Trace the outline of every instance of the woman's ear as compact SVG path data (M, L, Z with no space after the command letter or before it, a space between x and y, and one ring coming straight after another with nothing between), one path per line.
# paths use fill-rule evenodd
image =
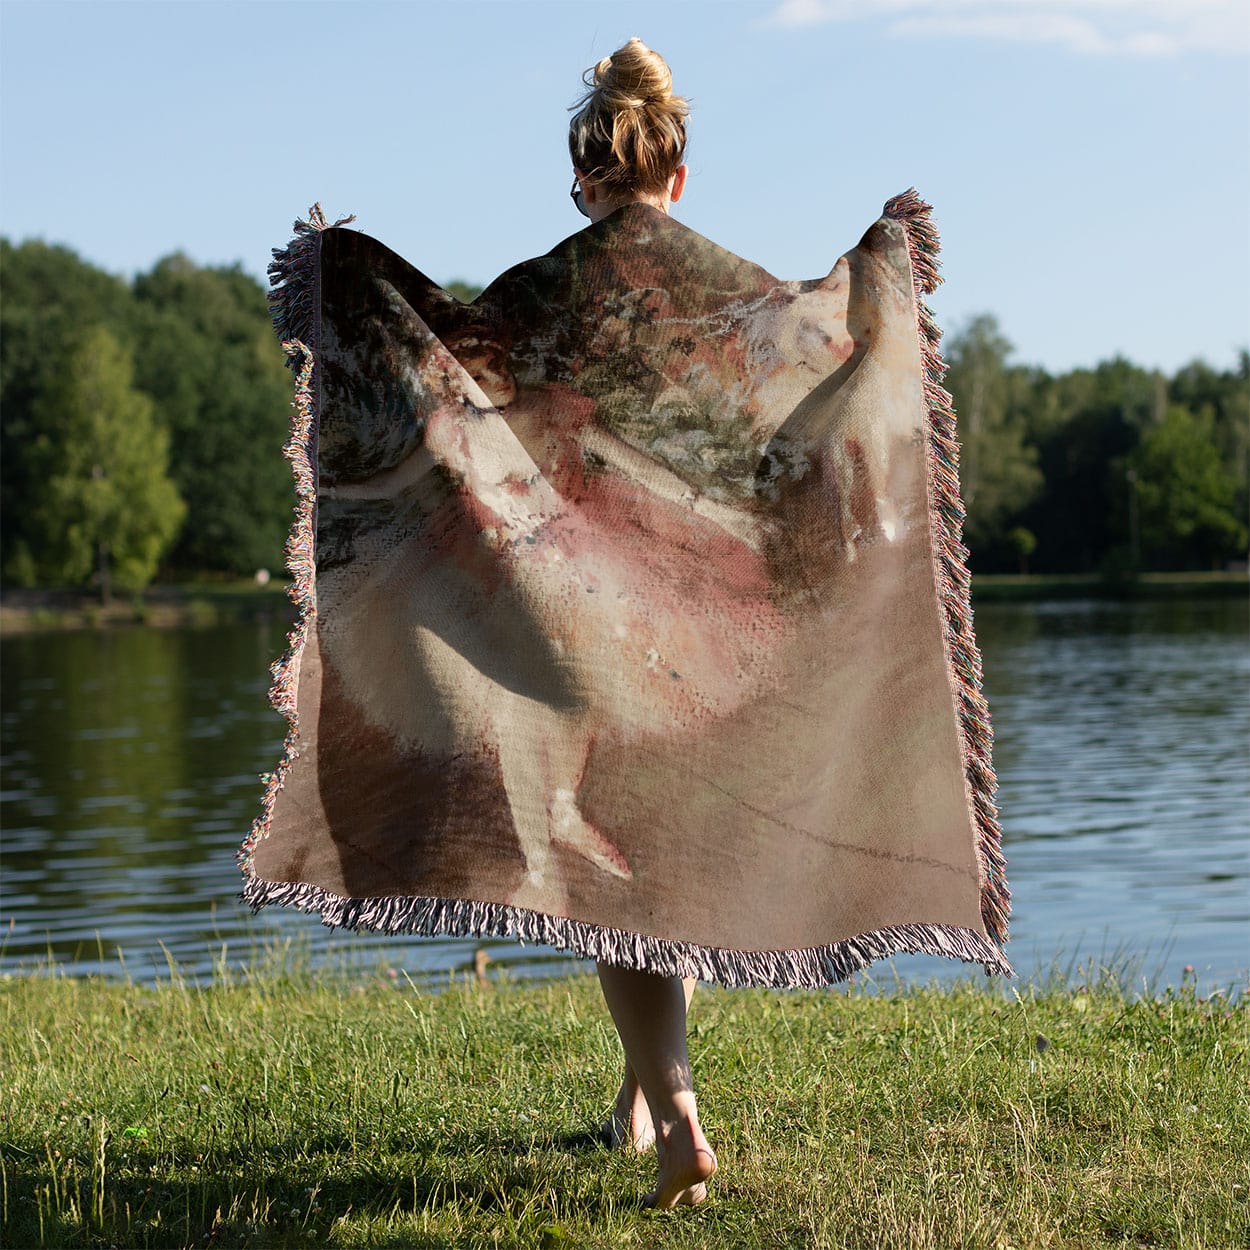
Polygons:
M581 171L574 167L574 173L580 183L583 201L586 205L594 204L596 200L595 185L594 181L590 179Z
M669 195L670 201L676 202L680 199L685 187L688 170L688 165L682 164L677 169L672 177Z

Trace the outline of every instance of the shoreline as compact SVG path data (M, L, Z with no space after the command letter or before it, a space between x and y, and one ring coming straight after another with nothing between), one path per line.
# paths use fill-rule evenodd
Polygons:
M115 597L110 605L102 605L94 595L78 590L0 589L0 638L31 633L141 626L160 628L196 628L276 619L292 624L297 612L287 595L287 583L275 580L263 586L250 581L159 584L137 595ZM1250 592L1250 579L1245 572L1195 572L1145 573L1134 579L1107 579L1098 574L976 574L972 580L973 608L983 603L1075 599L1131 600L1246 597Z
M520 967L492 958L491 939L466 938L465 943L480 942L466 958L444 968L410 968L380 946L318 962L306 945L251 948L247 956L219 954L209 972L173 962L140 974L119 954L115 968L91 967L81 969L43 954L0 966L0 994L21 982L72 983L107 997L120 992L215 994L247 985L268 984L302 992L354 993L369 985L435 996L450 992L489 989L504 993L559 992L596 978L592 964L571 966L577 957L561 955L549 972ZM1001 1006L1021 997L1050 1000L1090 992L1111 994L1126 1003L1159 1004L1183 992L1201 1002L1222 1001L1230 1011L1250 1009L1250 964L1222 977L1186 964L1176 983L1162 966L1145 974L1146 955L1129 952L1104 961L1095 956L1058 958L1013 978L985 975L978 964L944 960L926 976L900 974L891 957L877 960L843 980L819 988L726 987L700 980L700 989L735 995L793 997L832 995L903 1003L910 998L951 995L994 1000Z
M153 586L138 594L119 594L106 606L95 595L80 590L3 588L0 592L0 637L31 633L141 626L160 628L194 628L277 619L292 624L297 612L287 595L287 583L276 579L263 586L251 580L230 582L188 582Z

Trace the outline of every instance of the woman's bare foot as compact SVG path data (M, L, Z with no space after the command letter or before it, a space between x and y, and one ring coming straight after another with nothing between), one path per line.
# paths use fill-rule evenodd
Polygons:
M660 1209L670 1209L677 1206L697 1205L707 1198L706 1182L717 1170L717 1160L696 1119L682 1119L670 1125L663 1125L655 1140L660 1169L657 1187L644 1200L644 1206Z
M601 1135L605 1143L612 1148L631 1149L642 1154L655 1144L655 1132L649 1107L636 1079L629 1072L617 1096L613 1109L601 1130Z
M660 1174L656 1188L644 1199L644 1205L666 1210L679 1205L697 1205L707 1197L706 1182L717 1169L717 1161L699 1125L686 1042L686 1015L695 982L693 978L680 978L620 967L600 961L598 971L605 998L622 1043L628 1065L615 1113L621 1126L628 1123L630 1132L644 1123L641 1109L635 1114L638 1087L642 1089L654 1133Z

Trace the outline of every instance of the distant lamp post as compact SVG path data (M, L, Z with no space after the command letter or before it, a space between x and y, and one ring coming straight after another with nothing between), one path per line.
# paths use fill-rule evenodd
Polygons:
M1140 533L1138 503L1138 475L1135 469L1130 467L1126 471L1126 479L1129 484L1129 510L1130 550L1133 569L1140 569Z

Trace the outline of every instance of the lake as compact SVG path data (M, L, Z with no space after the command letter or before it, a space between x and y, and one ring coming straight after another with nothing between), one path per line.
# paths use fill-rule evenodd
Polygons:
M54 962L68 972L125 975L145 984L179 971L200 980L294 944L317 964L335 960L369 975L409 976L427 983L470 965L478 946L515 976L546 975L584 966L559 953L505 941L397 938L335 933L303 914L271 907L255 917L237 901L236 851L258 807L261 773L275 766L285 726L267 704L268 665L284 646L284 626L275 622L196 629L147 629L19 635L0 642L0 821L0 972L19 972ZM1114 963L1131 980L1177 984L1189 965L1205 988L1244 989L1250 960L1250 608L1245 600L1099 601L983 603L975 614L996 738L995 759L1013 905L1011 958L1021 976L1082 975L1090 960ZM875 979L926 979L960 973L963 965L911 956L876 967Z

